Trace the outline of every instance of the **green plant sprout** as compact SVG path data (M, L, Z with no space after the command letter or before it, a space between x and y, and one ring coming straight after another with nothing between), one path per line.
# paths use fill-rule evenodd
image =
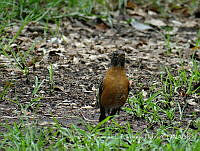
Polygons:
M0 94L0 100L3 100L4 98L7 94L10 88L13 84L12 82L8 81L7 81L4 86L3 89L2 93L1 91Z
M35 82L34 89L32 93L33 96L35 96L38 92L40 88L44 82L45 81L44 78L41 82L39 81L37 76L35 76Z
M144 97L142 93L139 93L136 97L130 98L128 99L129 107L124 107L125 111L130 114L135 114L136 117L140 118L145 117L143 118L147 118L147 119L152 121L154 119L155 121L155 119L159 120L158 111L159 113L159 107L152 101L156 99L156 97L160 95L160 92L156 92L158 93L155 93L148 98L146 99L144 99Z
M54 77L53 65L51 63L48 69L49 73L49 78L50 86L51 92L54 88L54 82L53 75Z

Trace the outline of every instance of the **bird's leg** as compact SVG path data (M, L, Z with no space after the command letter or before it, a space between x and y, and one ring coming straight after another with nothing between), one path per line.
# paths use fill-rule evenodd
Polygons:
M113 108L110 114L110 116L111 116L115 115L118 110L118 114L119 112L119 108L115 108L114 110Z
M105 112L105 108L100 105L100 113L99 122L100 122L106 118Z
M115 109L112 109L111 113L110 113L110 116L112 116L115 115L116 113L119 114L120 111L120 108L115 108ZM111 118L112 118L112 117Z
M121 108L118 108L117 111L118 116L120 113Z

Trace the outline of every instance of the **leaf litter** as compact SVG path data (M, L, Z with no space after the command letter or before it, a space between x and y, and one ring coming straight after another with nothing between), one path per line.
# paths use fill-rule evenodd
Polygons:
M53 35L47 31L47 36L43 35L45 28L39 23L29 23L24 29L15 42L11 44L11 49L16 51L16 54L28 54L26 60L29 72L27 75L22 74L20 69L16 68L16 63L12 58L10 59L1 54L0 57L0 80L0 92L2 93L5 89L5 82L12 82L12 84L0 101L0 121L4 122L10 119L9 122L17 121L19 117L24 116L29 119L36 119L40 121L40 125L45 125L52 124L53 118L57 118L62 125L67 126L74 124L81 123L80 118L94 124L98 123L99 110L95 106L97 89L99 81L103 76L106 70L109 66L109 57L111 52L120 49L126 51L126 63L127 75L132 81L132 88L129 97L131 98L137 95L141 91L145 96L145 100L154 92L158 91L162 85L160 79L162 73L166 74L163 68L168 67L176 74L177 69L182 67L180 63L183 60L188 68L191 63L191 57L196 54L197 61L199 58L199 49L194 51L190 46L194 44L199 27L199 18L189 17L180 17L169 19L159 18L156 12L150 11L146 14L141 8L139 12L129 10L129 16L124 17L131 19L134 17L141 20L138 22L134 21L129 24L125 22L119 22L113 18L113 28L103 20L96 20L90 19L90 25L78 18L68 18L64 19L58 33ZM192 117L193 120L200 115L200 105L199 96L190 95L187 99L185 95L178 95L174 94L173 100L182 104L189 103L184 113L189 114L196 111L196 116ZM140 119L123 111L116 119L120 122L130 121L133 129L138 130L148 127L148 122L142 118ZM34 103L32 93L34 89L36 75L40 81L45 80L34 97L40 98ZM53 63L53 80L55 84L53 92L50 90L48 66ZM19 25L16 25L7 30L8 39L12 37L19 29ZM55 31L56 25L52 24L48 24L50 30ZM172 26L172 31L163 30L169 26ZM23 107L27 109L26 113L22 112ZM184 123L188 120L186 118L181 121ZM169 39L166 39L166 35L169 35ZM180 126L185 126L188 124L184 124ZM178 117L178 112L175 116ZM152 86L155 86L153 90Z

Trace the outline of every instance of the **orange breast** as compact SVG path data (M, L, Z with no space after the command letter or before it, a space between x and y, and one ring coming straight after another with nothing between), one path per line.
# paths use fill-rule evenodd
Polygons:
M101 105L105 108L109 109L114 108L118 108L122 106L123 106L126 101L128 96L128 92L129 82L126 76L125 71L124 69L109 69L107 72L103 82L103 92L101 96Z

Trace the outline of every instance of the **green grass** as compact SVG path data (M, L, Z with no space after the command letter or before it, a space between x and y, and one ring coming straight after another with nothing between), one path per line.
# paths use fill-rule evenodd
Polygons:
M152 92L146 97L143 92L139 92L129 99L129 107L124 107L127 116L133 116L134 120L139 119L143 119L149 123L148 127L139 132L133 129L128 121L122 126L113 119L109 124L105 121L97 125L98 126L82 122L83 128L73 125L68 128L62 126L55 120L55 124L50 126L40 126L37 121L32 121L24 119L23 114L18 121L12 124L6 123L0 123L0 150L17 150L21 151L26 150L90 150L159 150L173 151L175 150L182 151L198 151L200 147L200 120L195 113L191 113L196 130L190 129L189 124L182 127L175 122L176 117L181 121L184 117L185 110L186 106L181 105L180 102L174 100L174 96L179 96L181 91L182 95L192 96L194 95L199 96L199 87L194 89L194 85L200 81L199 63L193 60L189 70L184 69L184 62L180 69L164 68L165 74L161 74L160 83L156 92ZM53 31L48 27L48 23L55 23L59 29L62 19L69 16L75 18L81 17L87 19L92 16L100 17L108 21L112 22L111 11L113 11L106 0L16 0L0 0L0 53L11 60L14 59L14 66L18 68L26 77L29 73L28 58L35 59L31 54L35 49L35 42L25 53L12 51L12 45L20 35L25 26L33 22L40 23L44 28L43 37L59 35L59 30ZM35 75L35 82L29 104L20 104L18 99L12 100L6 97L7 94L15 81L7 82L0 93L0 101L5 99L17 105L21 109L22 113L28 112L28 108L34 106L39 107L39 102L41 98L38 93L41 88L44 81ZM146 4L153 7L159 7L158 11L165 15L169 14L170 9L166 11L162 0L145 0L143 1L136 1L137 4ZM197 8L199 1L192 1L180 0L178 4L184 4L188 2L186 6L191 13ZM50 88L53 89L54 83L54 76L53 65L50 65L49 72L49 80ZM171 50L171 38L169 34L165 34L165 39L167 51ZM12 35L7 35L7 30L15 26L19 26L18 31ZM118 9L123 9L126 0L119 0L117 5ZM197 34L196 47L200 47L200 29ZM171 9L177 7L178 3L169 2L172 3ZM155 130L151 130L154 126L158 127Z
M14 64L24 75L28 75L29 71L28 63L28 59L34 60L34 56L29 55L30 52L33 52L36 43L33 43L33 46L29 48L28 52L23 52L17 51L19 52L12 51L12 44L15 44L16 40L20 35L25 27L29 24L36 22L43 26L44 30L43 36L46 38L50 36L59 35L59 27L63 18L68 17L79 18L84 18L88 20L87 16L97 16L106 19L108 19L111 23L110 18L109 9L105 6L109 3L104 0L49 0L45 1L35 0L2 0L0 3L0 13L1 11L0 18L1 23L0 28L0 36L1 34L0 43L0 54L1 54L10 59L14 59ZM8 35L7 30L14 27L20 27L16 33L14 32ZM48 25L49 23L53 23L57 25L56 31L52 31L52 30Z
M45 127L37 126L37 122L28 123L28 121L22 120L19 125L15 123L11 126L5 125L7 132L5 133L0 133L1 142L0 147L1 150L41 150L45 149L50 150L101 150L164 150L168 151L177 150L198 151L200 146L200 137L197 131L189 129L185 129L177 128L175 131L173 127L166 126L162 126L155 131L153 134L150 129L147 128L140 132L135 132L131 129L129 124L121 126L114 121L110 124L105 126L104 130L97 128L95 130L95 126L89 125L85 123L81 123L84 125L84 129L79 128L75 125L71 125L71 127L67 128L62 127L61 125L55 122L54 126Z
M170 123L174 120L177 115L181 121L183 115L182 115L187 104L186 101L184 106L179 104L185 103L183 102L178 101L178 98L183 98L187 96L191 96L195 95L200 98L200 92L199 94L200 87L195 87L195 83L199 83L200 79L200 73L199 71L200 67L198 63L194 60L193 59L192 65L189 70L185 69L184 70L184 65L183 63L181 68L175 71L171 69L169 71L169 68L165 68L165 75L161 74L161 76L160 81L161 81L160 85L156 88L156 92L152 92L148 98L145 98L144 94L143 93L145 92L140 92L138 93L128 100L129 104L129 107L124 107L125 110L128 114L136 116L138 118L144 118L150 123L157 123L166 122L169 120L168 124L172 124ZM179 113L178 115L175 111L177 107L179 109ZM195 112L193 117L197 118L197 116Z

